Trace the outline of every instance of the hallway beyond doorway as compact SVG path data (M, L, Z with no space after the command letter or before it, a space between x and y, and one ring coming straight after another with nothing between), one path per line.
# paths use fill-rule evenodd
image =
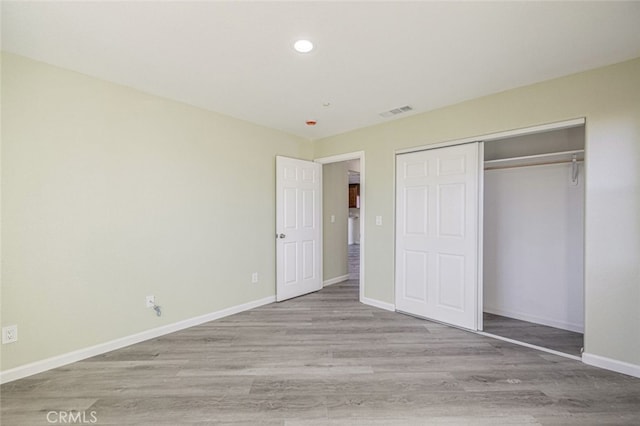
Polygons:
M352 244L348 246L348 264L349 280L359 280L360 276L360 244Z

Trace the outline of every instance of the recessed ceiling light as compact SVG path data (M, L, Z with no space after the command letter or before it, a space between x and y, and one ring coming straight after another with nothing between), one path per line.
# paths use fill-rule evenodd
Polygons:
M302 53L307 53L314 49L313 48L313 43L308 40L303 39L296 41L294 44L294 48L297 52Z

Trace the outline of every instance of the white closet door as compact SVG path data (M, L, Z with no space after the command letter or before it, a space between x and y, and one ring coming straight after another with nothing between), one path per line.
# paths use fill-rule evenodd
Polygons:
M472 143L398 155L396 173L396 310L474 330L477 328L478 236L478 161L479 143Z

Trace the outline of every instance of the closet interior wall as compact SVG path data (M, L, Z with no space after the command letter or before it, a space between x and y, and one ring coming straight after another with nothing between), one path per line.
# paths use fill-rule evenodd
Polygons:
M584 126L486 142L484 146L485 172L484 176L483 307L485 312L573 331L584 332L584 269L583 265L584 229L584 172L583 168ZM549 153L564 153L555 156Z

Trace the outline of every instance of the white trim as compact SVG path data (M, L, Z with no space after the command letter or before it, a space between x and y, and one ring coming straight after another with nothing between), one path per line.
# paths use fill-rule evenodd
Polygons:
M586 124L586 119L583 117L557 122L522 128L470 137L466 138L453 140L432 144L397 150L394 152L397 154L411 153L412 152L437 148L468 143L480 141L492 141L519 136L529 135L532 134L581 126Z
M42 360L0 372L0 383L6 383L66 365L108 352L191 327L275 302L275 296L268 297L228 308L218 311L159 327L92 346Z
M483 311L484 313L484 174L485 174L483 165L484 161L484 142L479 142L478 147L478 191L477 210L478 214L477 221L477 270L476 315L476 330L482 331L484 326Z
M633 364L585 352L582 356L582 361L586 364L597 367L640 378L640 365Z
M322 164L327 164L340 162L364 158L364 151L358 151L356 152L347 153L324 157L319 158L312 160Z
M389 311L395 312L395 305L390 303L380 301L376 299L366 298L368 297L362 297L360 301L361 303L378 308Z
M579 361L582 359L578 356L569 354L557 351L543 347L512 339L500 336L493 334L480 331L475 331L474 333L499 340L526 347L538 350L556 355L575 360Z
M345 275L340 276L324 281L323 282L323 287L329 286L335 284L343 282L349 279L349 273Z
M484 312L497 315L538 324L570 331L578 333L584 333L584 326L580 324L556 320L518 312L484 306Z
M365 206L366 202L366 193L365 151L357 151L355 152L347 153L314 159L314 161L324 165L327 164L353 160L360 160L360 191L361 195L360 200L360 247L359 284L359 300L364 304L366 283L365 278L365 239L366 235L365 228L366 210Z
M319 167L319 181L320 185L319 190L319 219L320 217L319 224L320 229L319 240L319 248L320 246L319 255L319 270L321 286L321 290L324 286L324 250L322 249L324 246L324 222L322 219L323 215L324 203L324 183L323 167L321 164ZM277 299L277 293L276 296Z

